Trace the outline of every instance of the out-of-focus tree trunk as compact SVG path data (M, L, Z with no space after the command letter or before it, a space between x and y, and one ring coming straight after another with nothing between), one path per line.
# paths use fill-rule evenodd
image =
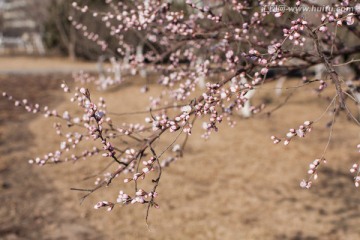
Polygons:
M75 44L71 42L69 42L68 47L68 56L71 61L75 61L76 59Z
M69 33L69 41L67 45L68 45L68 56L70 60L75 61L77 57L76 54L76 38L77 40L75 28L70 24ZM70 6L71 2L70 0L67 4L68 11L70 15L73 15L74 11L74 9Z
M76 34L75 30L71 25L69 22L67 27L65 22L64 24L62 16L63 14L67 14L73 11L68 11L72 9L70 5L72 3L65 3L61 0L54 3L58 5L54 10L55 10L54 17L56 18L55 23L56 21L56 27L59 33L61 41L62 41L64 46L66 46L67 52L69 59L73 61L76 60Z
M68 52L68 56L70 60L75 61L76 59L76 33L74 27L70 25L69 32ZM74 11L69 11L70 13ZM72 9L71 6L70 8Z

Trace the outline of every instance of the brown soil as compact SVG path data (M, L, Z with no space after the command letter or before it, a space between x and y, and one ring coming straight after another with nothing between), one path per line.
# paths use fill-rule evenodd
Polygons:
M25 74L29 73L34 74L64 73L71 74L72 71L82 71L80 70L89 71L97 71L97 63L90 62L72 61L67 60L69 59L59 58L54 57L52 58L41 58L43 57L34 58L24 57L18 56L16 57L0 57L0 74Z
M160 183L158 201L160 209L150 211L150 232L145 224L145 206L116 207L111 213L101 210L94 210L93 205L100 200L115 200L118 192L123 186L120 178L108 188L93 194L80 206L79 201L81 193L70 191L70 187L89 187L94 181L83 181L84 177L97 172L105 163L101 157L78 162L40 167L31 166L26 162L29 158L43 154L58 147L58 139L55 135L51 120L29 114L12 106L6 101L0 99L0 239L218 239L360 239L359 190L355 188L348 168L359 159L355 148L360 139L356 125L350 124L343 114L338 118L333 133L333 137L326 155L329 164L321 167L318 180L310 190L302 190L299 186L300 180L305 177L309 163L321 155L328 140L329 130L325 125L331 118L326 114L305 139L298 139L287 147L273 145L269 139L272 134L282 135L289 128L298 126L305 120L312 120L321 115L327 105L326 99L317 97L309 86L303 91L295 94L285 107L279 109L269 118L262 115L247 120L237 117L238 123L234 129L223 124L219 133L212 135L209 141L203 141L199 136L203 133L199 127L191 137L184 157L166 169ZM70 76L2 76L0 80L0 91L6 90L14 95L54 107L62 111L69 108L76 112L76 106L69 104L67 95L61 93L58 87L64 78L69 81ZM125 112L144 109L150 95L159 92L156 88L143 96L139 91L139 86L132 84L102 94L108 101L108 108L115 112ZM279 99L271 99L274 85L268 84L256 97L273 102L265 109L269 110L286 99L287 91ZM113 117L116 122L143 121L143 116ZM168 135L161 141L169 142L176 136ZM297 81L289 81L287 85L297 85ZM165 146L159 145L160 150Z

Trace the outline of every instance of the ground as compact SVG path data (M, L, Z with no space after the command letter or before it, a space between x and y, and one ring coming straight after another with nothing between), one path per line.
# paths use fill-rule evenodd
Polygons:
M305 139L298 139L287 147L272 144L270 136L274 134L282 136L292 127L296 127L306 120L313 120L321 116L328 104L326 94L331 95L331 86L321 98L313 92L315 85L306 87L303 91L297 91L284 107L274 112L269 119L264 113L247 120L236 116L237 124L233 129L222 123L219 133L212 134L208 141L201 140L202 129L195 130L189 141L184 157L165 170L159 188L159 209L150 211L149 228L145 223L145 206L116 207L112 212L92 209L98 200L115 200L118 192L123 186L120 179L111 186L92 195L80 206L81 193L72 191L70 187L89 187L94 181L83 181L85 177L97 172L104 163L102 158L89 159L85 161L40 167L28 165L28 159L43 154L58 147L58 139L52 126L53 122L40 116L25 113L22 109L17 109L4 100L0 100L0 239L201 239L360 239L359 190L355 188L349 169L359 158L356 149L360 137L356 125L350 123L344 114L340 115L335 124L332 140L326 153L327 165L321 167L318 179L310 190L304 190L299 187L300 180L306 177L309 163L322 155L329 136L329 129L326 125L332 118L327 114L315 125L313 130ZM0 80L0 91L7 91L13 95L56 108L61 112L67 108L75 112L78 106L69 104L68 96L60 91L59 86L62 81L71 82L71 75L63 73L35 75L1 75ZM119 113L145 109L149 96L160 91L154 85L148 94L141 94L139 90L141 84L132 83L108 92L96 93L94 97L103 96L108 99L108 110ZM284 101L290 90L285 91L281 97L274 98L274 84L268 84L258 94L258 102L265 100L269 103L264 111L268 111ZM143 122L144 116L132 115L123 117L114 117L114 121L118 123L134 121ZM170 142L174 135L167 135L161 142ZM34 61L23 59L29 70ZM287 86L293 86L299 83L295 80L286 82Z

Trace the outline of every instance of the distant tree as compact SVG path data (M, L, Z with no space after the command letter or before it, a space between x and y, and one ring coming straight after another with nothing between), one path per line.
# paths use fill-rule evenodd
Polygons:
M106 30L101 22L95 21L90 14L83 14L76 11L72 6L72 2L65 0L54 0L48 5L46 17L44 20L45 32L44 36L47 46L51 49L58 49L62 53L66 54L69 58L73 60L79 57L79 58L96 60L101 54L111 54L105 51L105 53L85 37L82 34L78 26L73 25L72 23L81 23L88 29L102 36L109 44L113 44L115 41ZM93 0L91 1L86 1L90 8L106 11L108 5L103 1L97 1Z

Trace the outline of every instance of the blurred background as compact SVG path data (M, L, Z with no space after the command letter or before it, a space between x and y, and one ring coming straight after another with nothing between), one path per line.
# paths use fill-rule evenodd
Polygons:
M223 124L218 134L213 134L207 142L201 138L202 130L198 127L190 138L185 156L165 170L159 189L160 210L151 210L148 227L145 221L146 206L119 207L109 212L92 209L98 200L115 200L123 183L116 183L90 197L80 206L81 193L70 191L70 187L85 187L93 184L93 179L88 181L83 178L97 172L103 164L100 159L40 167L28 165L28 159L44 154L58 147L59 140L53 127L54 122L39 115L29 114L2 98L0 104L0 239L157 239L307 239L360 239L359 191L355 189L349 169L359 158L355 148L360 139L357 126L350 124L345 115L338 118L326 156L329 163L321 168L318 180L310 190L305 191L299 188L300 181L307 176L308 164L321 155L329 139L328 123L333 117L325 115L306 138L286 147L273 145L269 136L285 134L287 129L296 127L304 121L320 117L327 105L326 94L330 97L335 93L328 90L320 100L310 85L300 91L286 92L281 96L274 99L275 84L271 83L258 93L255 104L266 102L268 111L287 100L287 105L273 113L270 118L263 114L249 119L235 117L238 123L233 129ZM60 113L66 110L79 111L76 105L69 105L68 96L63 93L59 86L64 81L74 87L73 74L84 71L99 76L99 56L106 54L71 27L67 18L72 12L69 0L0 0L0 92L6 91L14 97L58 109ZM154 85L147 94L140 94L140 89L150 76L145 77L135 76L129 84L109 91L96 92L94 87L89 86L95 98L102 96L107 100L108 109L115 112L126 112L146 109L150 96L157 96L161 89ZM101 35L111 44L116 45L105 30L101 23L92 21L90 16L76 16L77 20ZM144 122L144 116L132 115L112 118L118 123L129 122ZM99 10L105 6L103 1L93 0L88 3ZM297 85L300 79L285 82L285 88ZM288 101L287 97L290 93L296 95ZM164 140L172 140L168 135Z
M0 13L1 45L0 54L5 55L60 56L66 56L73 60L78 58L92 60L96 60L102 51L89 41L85 39L81 33L74 28L68 20L69 16L74 16L74 9L71 7L72 1L58 0L0 0ZM108 33L101 23L93 21L91 14L84 15L76 14L75 20L79 22L83 23L101 36L108 40L110 38ZM102 1L88 1L88 7L94 7L100 11L107 5Z

